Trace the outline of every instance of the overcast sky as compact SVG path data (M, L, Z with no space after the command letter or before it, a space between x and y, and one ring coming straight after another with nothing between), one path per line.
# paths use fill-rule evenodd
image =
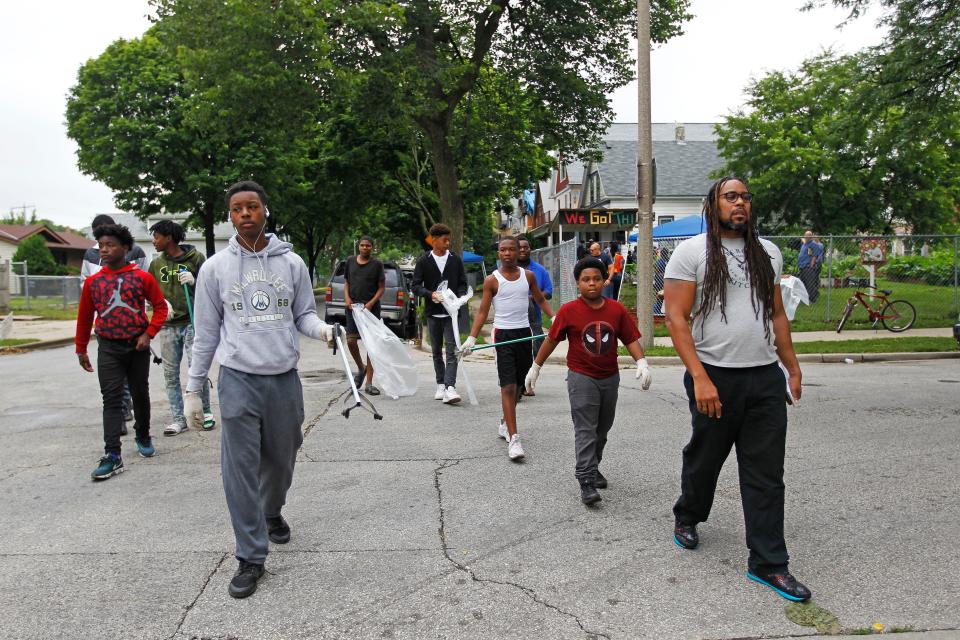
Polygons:
M66 136L64 123L65 97L81 63L100 54L115 39L139 37L149 26L147 0L35 0L31 2L0 2L0 22L5 28L0 44L0 85L5 91L0 103L0 213L25 203L40 216L79 228L87 225L96 213L116 211L110 190L80 173L76 168L75 145ZM795 68L801 61L830 46L846 53L877 42L882 38L870 16L838 31L835 27L846 16L833 8L799 14L803 0L692 0L694 19L685 25L685 35L655 49L652 55L652 118L659 122L714 122L741 106L744 88L752 77L761 77L766 70ZM637 91L635 82L612 95L617 121L636 122Z

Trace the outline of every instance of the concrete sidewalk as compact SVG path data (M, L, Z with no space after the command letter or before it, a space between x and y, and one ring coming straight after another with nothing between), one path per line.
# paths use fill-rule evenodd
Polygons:
M401 399L373 398L384 421L356 411L347 421L339 414L345 381L338 359L318 342L304 339L299 369L305 397L305 437L285 514L293 529L290 544L273 546L257 594L235 601L225 591L237 564L219 473L220 429L157 438L158 457L141 460L133 451L132 435L123 439L126 473L99 484L88 479L103 448L97 376L80 370L70 346L4 356L0 407L0 460L4 534L0 539L0 639L258 639L410 640L499 638L708 640L805 637L817 631L794 623L786 601L744 577L746 554L735 459L721 473L711 518L700 527L701 547L689 553L671 542L672 503L678 492L681 451L690 434L681 367L656 367L652 390L643 393L629 376L621 381L616 421L602 464L610 485L596 509L582 506L573 474L573 437L562 367L545 366L535 398L523 399L518 412L527 459L512 464L496 434L500 411L495 369L491 362L465 362L480 404L451 406L434 401L430 358L415 354L420 383L417 396ZM804 406L790 410L786 460L786 537L794 573L814 591L814 603L834 616L839 633L863 633L879 622L889 629L913 629L910 640L953 640L960 625L960 596L951 577L960 574L960 539L951 534L959 519L960 423L957 419L960 361L861 365L853 377L847 368L814 364L804 367ZM150 365L154 434L169 420L161 370Z

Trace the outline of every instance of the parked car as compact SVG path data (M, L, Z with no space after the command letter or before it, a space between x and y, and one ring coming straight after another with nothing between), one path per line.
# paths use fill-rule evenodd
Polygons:
M382 318L389 327L402 338L410 338L416 334L416 319L415 298L411 295L410 282L398 265L392 262L384 262L385 282L385 289L380 301ZM341 259L336 267L325 292L325 321L329 323L337 322L345 324L344 288L346 261Z

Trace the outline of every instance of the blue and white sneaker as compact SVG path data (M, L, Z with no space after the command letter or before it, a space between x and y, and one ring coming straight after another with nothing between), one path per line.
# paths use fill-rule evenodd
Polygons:
M92 472L91 476L94 481L105 480L124 471L124 466L123 461L119 455L111 453L105 455L100 459L98 467Z
M150 440L145 443L135 437L135 442L140 456L146 458L152 457L156 455L156 451L152 443L152 440Z

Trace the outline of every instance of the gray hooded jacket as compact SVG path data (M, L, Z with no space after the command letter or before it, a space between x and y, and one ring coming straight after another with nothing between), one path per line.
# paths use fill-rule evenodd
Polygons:
M299 358L299 333L319 340L324 324L317 315L312 286L305 263L292 249L292 245L282 241L272 234L266 234L268 245L261 251L256 253L242 247L235 236L230 239L228 248L205 261L197 277L195 308L195 334L187 391L198 392L206 381L215 351L221 365L243 372L264 375L277 375L295 368Z

